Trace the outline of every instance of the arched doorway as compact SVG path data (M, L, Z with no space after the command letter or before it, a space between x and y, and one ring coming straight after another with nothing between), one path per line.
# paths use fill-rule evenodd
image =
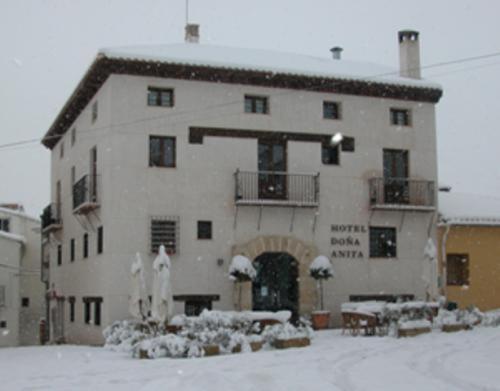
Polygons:
M254 266L258 274L252 284L252 304L253 310L268 311L290 310L292 313L292 319L298 319L299 300L298 277L298 261L290 254L283 252L265 252L254 259Z

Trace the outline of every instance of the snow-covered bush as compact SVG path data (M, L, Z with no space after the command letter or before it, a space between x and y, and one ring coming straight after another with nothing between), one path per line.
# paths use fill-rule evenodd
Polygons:
M320 255L314 259L309 268L310 276L318 282L318 286L320 301L319 305L321 310L324 310L323 280L326 280L334 276L333 267L330 260L326 256Z
M144 328L144 325L138 322L124 320L126 321L117 321L104 329L103 334L105 341L105 347L115 350L128 352L132 351L135 345L148 338L149 334L148 330Z
M491 327L500 327L500 310L495 310L493 311L489 311L484 313L481 325Z
M198 358L201 354L199 351L197 355L194 354L194 349L190 349L193 342L186 338L172 334L168 334L166 335L159 336L146 340L144 340L134 346L133 353L133 357L139 357L139 351L142 350L146 351L149 358L159 358L163 357L180 358L188 356L188 351L193 350L192 354Z
M471 307L464 310L459 309L450 311L443 308L440 309L438 315L434 320L434 324L436 327L440 327L444 325L459 325L472 326L480 324L484 317L484 314L475 307Z
M312 329L308 323L301 322L297 327L289 323L272 325L273 326L266 326L261 335L262 335L263 341L269 345L273 345L274 341L278 339L285 340L297 338L307 338L312 339L314 333Z

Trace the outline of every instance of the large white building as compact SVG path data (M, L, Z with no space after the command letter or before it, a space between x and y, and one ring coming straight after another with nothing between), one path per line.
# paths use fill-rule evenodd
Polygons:
M24 213L21 207L17 205L5 205L0 205L0 347L38 344L40 340L39 335L39 325L41 318L45 317L44 307L44 288L40 278L40 221Z
M52 153L51 182L53 204L46 211L44 231L49 239L44 249L45 265L50 268L52 336L72 342L100 343L102 328L114 320L128 317L129 270L136 251L141 253L149 270L159 244L165 244L171 255L175 312L197 313L203 308L234 309L234 289L227 272L232 255L243 254L253 260L258 270L258 278L244 288L244 307L256 309L291 309L296 314L309 314L317 304L315 284L308 274L308 266L318 253L331 257L337 276L326 283L326 307L333 312L333 324L337 323L341 302L373 297L389 299L402 296L424 299L434 293L436 284L423 250L429 238L435 239L436 181L437 176L435 106L442 94L440 86L420 78L418 32L399 32L401 71L340 59L341 48L332 48L333 56L321 58L278 52L212 46L198 43L197 26L188 26L186 44L102 49L42 140ZM340 143L332 142L332 136L338 133L344 137Z

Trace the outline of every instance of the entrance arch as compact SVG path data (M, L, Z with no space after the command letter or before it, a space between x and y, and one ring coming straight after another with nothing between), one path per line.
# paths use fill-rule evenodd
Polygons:
M298 275L297 281L298 297L298 307L297 311L299 315L305 315L313 311L317 300L317 291L315 282L309 275L309 266L318 253L316 246L312 243L306 242L293 236L267 235L262 235L254 238L250 241L233 245L231 251L232 256L237 255L244 255L252 261L254 261L260 256L266 253L285 253L295 259L297 263ZM241 302L242 308L246 310L252 310L253 306L252 282L243 283ZM233 291L233 298L236 308L238 301L237 291Z
M297 260L289 254L284 252L266 252L256 257L253 263L257 272L257 276L252 283L252 309L259 311L271 311L288 310L292 312L294 319L298 318L299 300L298 279L299 273Z

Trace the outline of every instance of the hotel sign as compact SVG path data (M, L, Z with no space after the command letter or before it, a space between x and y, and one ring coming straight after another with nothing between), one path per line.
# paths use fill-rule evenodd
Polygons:
M346 258L363 259L364 257L361 244L361 238L366 238L368 230L365 225L337 224L333 224L331 227L332 238L331 236L331 244L333 247L331 255L332 258Z

